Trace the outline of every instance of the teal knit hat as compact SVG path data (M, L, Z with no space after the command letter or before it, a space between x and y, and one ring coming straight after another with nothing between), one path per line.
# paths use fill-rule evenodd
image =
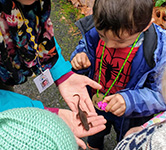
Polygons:
M0 113L0 149L7 150L37 150L35 149L42 150L78 150L78 146L77 145L73 134L69 127L67 125L59 116L48 111L37 108L16 108L18 109L13 109L5 111Z

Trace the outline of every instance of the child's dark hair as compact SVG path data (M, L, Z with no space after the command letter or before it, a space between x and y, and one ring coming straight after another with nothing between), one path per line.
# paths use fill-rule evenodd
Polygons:
M122 31L126 31L131 35L135 33L140 32L147 27L150 22L152 17L153 5L153 0L95 0L93 8L93 15L95 26L97 30L102 30L106 31L111 30L118 38L124 32Z

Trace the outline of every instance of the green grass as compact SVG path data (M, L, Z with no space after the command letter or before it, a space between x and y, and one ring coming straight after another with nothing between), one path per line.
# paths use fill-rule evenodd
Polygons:
M80 10L74 7L71 3L72 2L68 2L67 0L61 0L60 2L62 10L64 14L67 19L74 19L75 21L83 17L85 16L81 14Z
M74 7L71 2L69 2L66 0L57 0L59 1L55 3L54 0L52 0L52 7L54 7L54 5L59 5L60 10L54 12L56 13L53 15L58 16L62 19L61 21L62 23L69 24L71 32L75 33L76 31L77 33L77 29L74 24L74 23L81 18L82 18L85 16L81 14L80 10Z

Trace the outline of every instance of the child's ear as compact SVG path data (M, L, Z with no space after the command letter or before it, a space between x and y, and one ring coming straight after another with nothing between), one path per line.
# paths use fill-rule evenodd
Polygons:
M148 25L143 31L144 32L149 28L154 21L154 18L152 18Z

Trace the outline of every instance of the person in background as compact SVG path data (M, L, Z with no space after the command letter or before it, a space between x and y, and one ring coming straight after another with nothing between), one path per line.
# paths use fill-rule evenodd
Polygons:
M40 80L45 74L48 79L57 85L62 96L72 111L77 111L77 97L73 98L73 94L79 94L81 100L80 104L83 110L93 112L95 112L95 110L88 94L86 87L88 84L94 88L100 89L101 87L99 84L88 78L84 76L79 75L71 71L72 66L69 61L65 61L61 53L61 49L58 44L54 36L53 27L51 20L50 21L51 1L49 0L0 0L0 53L0 79L1 89L12 90L14 85L21 84L27 81L28 77L32 76L34 74L39 77L36 84L40 85Z
M47 110L51 112L56 116L56 114L61 118L62 118L65 123L69 126L71 130L74 134L76 139L77 144L84 149L86 149L86 145L85 144L80 138L92 135L105 129L105 125L106 121L103 116L99 116L92 112L89 112L87 118L89 125L89 131L85 130L80 121L81 120L77 118L77 112L74 112L70 110L66 109L52 108L48 108L43 105L41 101L33 100L26 96L21 94L15 93L11 91L4 90L0 90L0 113L11 109L32 107L33 108L37 108ZM52 122L49 122L51 123L47 123L51 126L53 126ZM20 117L22 116L20 111ZM43 113L45 112L47 111L43 111Z
M166 146L165 138L166 136L166 111L160 113L153 118L148 121L142 125L140 126L131 128L125 135L124 139L118 143L118 144L115 149L116 150L126 150L131 149L129 150L138 149L160 150L164 150ZM165 101L166 103L166 69L165 69L162 80L162 94Z
M32 108L28 107L26 108L17 108L8 110L1 112L0 113L0 145L1 149L6 150L12 149L15 150L28 150L26 149L34 150L38 149L43 150L78 150L78 148L74 135L70 129L62 119L56 115L46 110L44 110L37 108Z
M163 100L161 92L161 83L160 81L161 77L160 73L163 65L166 61L166 31L159 26L153 23L152 13L153 9L153 0L95 0L93 8L93 15L84 18L75 23L80 29L83 36L75 50L71 56L71 63L74 71L81 74L84 74L102 85L102 89L98 90L92 89L88 87L89 93L98 114L102 115L106 118L107 122L105 130L92 136L89 136L87 141L90 149L96 149L103 150L104 136L110 133L111 126L113 126L117 134L117 141L121 140L125 134L131 127L140 126L153 117L152 115L166 110L166 105Z

